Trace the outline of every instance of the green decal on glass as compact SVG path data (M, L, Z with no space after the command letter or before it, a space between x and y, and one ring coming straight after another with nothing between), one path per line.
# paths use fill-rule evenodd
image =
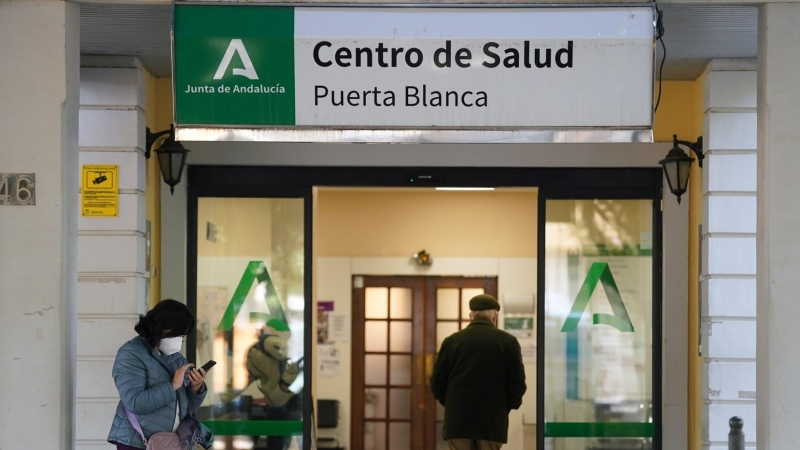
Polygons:
M642 422L570 422L547 422L544 427L544 431L545 437L552 438L575 438L584 437L607 438L634 438L641 437L650 438L654 437L654 424Z
M267 324L279 331L289 331L284 311L264 262L258 261L251 261L243 274L218 327L218 331L228 331L232 330L234 322L255 280L266 286L266 304L271 314L259 313L253 313L249 316L251 320L255 318L263 320Z
M561 332L570 333L576 331L581 318L598 283L602 283L605 292L612 308L614 315L602 314L593 314L593 325L603 324L613 327L622 332L633 332L634 328L627 311L609 266L607 263L593 263L579 292L567 319L562 328Z
M221 6L176 5L174 16L174 79L176 119L178 125L295 125L294 9L286 7L262 7L238 6L234 8Z

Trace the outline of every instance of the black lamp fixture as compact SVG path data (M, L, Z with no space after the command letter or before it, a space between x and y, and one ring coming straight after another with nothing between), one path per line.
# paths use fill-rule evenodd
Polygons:
M181 143L175 140L175 133L174 126L172 124L169 129L155 133L152 133L148 127L146 130L146 146L145 157L149 160L152 148L156 141L163 136L168 136L163 141L160 147L155 150L158 158L164 182L169 185L171 194L174 194L174 187L180 182L189 150L185 149Z
M691 149L697 157L699 166L702 168L702 163L704 158L703 149L703 139L701 135L694 143L678 140L677 135L673 135L673 147L665 158L659 162L662 166L671 192L676 195L678 203L680 204L682 195L686 192L688 185L690 168L692 163L695 159L689 156L679 145L683 145Z

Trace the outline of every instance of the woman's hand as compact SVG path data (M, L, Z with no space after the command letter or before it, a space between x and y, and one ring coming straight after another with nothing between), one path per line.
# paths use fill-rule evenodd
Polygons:
M190 363L184 365L178 369L175 373L173 377L172 384L175 391L179 390L184 385L184 381L186 376L186 371L194 365Z
M195 393L199 394L202 389L206 373L202 368L194 370L194 369L190 370L188 377L190 381L190 385L192 389Z

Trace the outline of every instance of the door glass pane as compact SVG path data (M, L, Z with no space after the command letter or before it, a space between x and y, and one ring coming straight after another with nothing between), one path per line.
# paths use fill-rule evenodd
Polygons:
M391 288L391 319L408 319L412 318L412 290L408 288Z
M278 349L281 358L297 361L304 357L304 314L307 294L304 290L305 223L303 198L198 198L197 221L197 286L197 343L196 352L198 366L212 359L218 363L207 375L208 394L195 416L204 421L225 420L241 420L246 417L229 411L243 411L251 402L264 402L267 395L274 396L273 403L282 403L290 413L282 425L258 416L230 429L239 429L243 437L223 437L224 433L218 433L217 442L251 442L254 435L285 436L284 443L287 447L296 446L300 442L291 436L302 434L302 396L304 374L301 363L299 373L287 392L269 392L270 359L263 350L264 346ZM249 382L254 378L261 382Z
M387 333L388 323L385 321L365 321L365 350L368 352L387 352Z
M388 318L388 294L389 292L388 288L373 288L365 288L365 317L368 319L384 319Z
M365 418L385 418L387 409L386 398L386 389L365 389Z
M389 417L392 419L410 419L411 399L410 389L390 389L390 412Z
M485 293L483 288L466 288L461 290L461 318L465 320L469 320L469 315L470 311L469 306L469 301L474 297Z
M437 304L437 319L458 319L459 311L459 289L447 288L441 288L437 290L436 306Z
M549 447L582 450L605 448L652 449L653 423L652 388L653 226L653 205L651 200L549 200L546 205L545 294L545 433Z
M409 423L390 423L389 444L389 450L410 450L410 446L411 428Z
M390 356L390 384L395 385L411 385L411 356L395 355Z
M412 348L412 322L399 322L393 321L390 326L391 334L391 340L390 347L392 352L411 352Z
M386 450L386 423L382 422L366 422L364 432L364 446L365 450Z
M386 385L387 359L386 355L365 355L365 384L370 385Z
M443 341L446 338L459 330L459 326L458 322L437 322L436 326L437 330L437 343L436 348L438 352L439 347L440 348Z

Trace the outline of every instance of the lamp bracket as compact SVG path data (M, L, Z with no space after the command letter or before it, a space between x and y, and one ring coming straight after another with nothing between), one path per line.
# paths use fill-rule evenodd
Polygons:
M146 129L146 141L145 158L149 159L151 155L152 148L158 139L163 136L168 135L167 140L174 139L175 134L174 131L174 125L171 124L169 129L154 133L153 134L148 126Z
M697 157L699 167L703 167L704 154L703 151L703 137L700 135L694 143L686 141L678 140L677 135L673 135L673 144L676 145L680 144L687 147L691 149Z

